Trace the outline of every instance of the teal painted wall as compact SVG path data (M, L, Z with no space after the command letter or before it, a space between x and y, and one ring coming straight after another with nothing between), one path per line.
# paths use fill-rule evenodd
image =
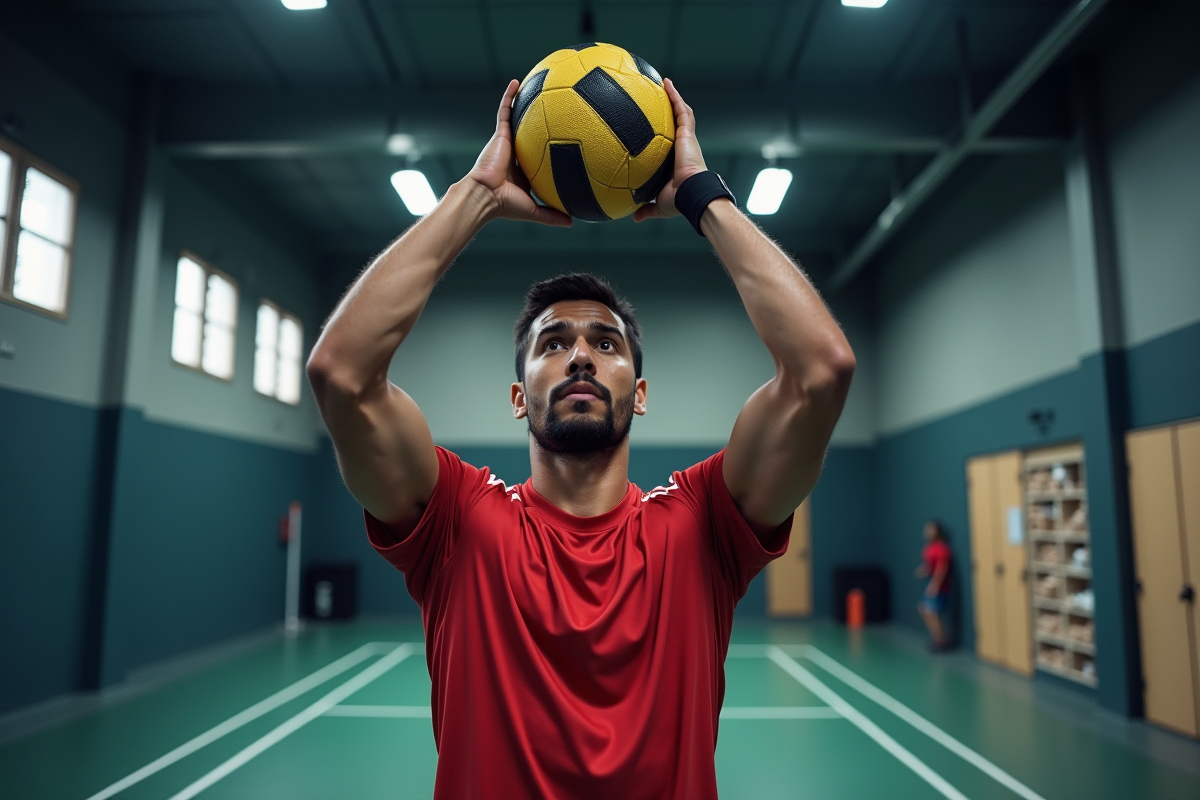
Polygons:
M56 695L121 680L129 669L271 624L282 618L282 552L276 543L278 518L292 499L308 500L321 427L309 396L296 408L256 395L251 388L255 310L259 298L270 298L301 317L309 344L325 311L303 232L291 230L238 181L218 169L190 170L165 161L159 190L165 208L158 268L145 312L151 321L142 359L133 364L137 390L112 398L104 387L108 335L122 324L114 301L121 201L125 192L131 77L58 26L52 16L0 13L0 109L21 121L16 143L81 183L68 316L64 321L0 301L0 334L16 351L0 365L0 568L0 628L0 712ZM233 276L240 288L237 370L230 384L172 365L169 354L175 262L182 248L190 248Z
M121 414L104 623L102 684L121 680L131 668L278 623L283 615L285 549L278 542L279 520L293 499L312 505L312 455L148 421L140 412L126 408Z
M836 445L829 449L822 474L810 497L812 586L814 615L825 617L834 616L833 575L836 567L855 565L881 565L878 522L880 512L878 492L876 447L870 446L852 446Z
M1146 427L1193 417L1200 416L1200 349L1200 324L1194 324L1131 348L1126 353L1125 365L1128 378L1130 423L1131 428Z
M76 688L81 677L91 545L90 539L96 500L94 475L100 415L95 409L0 388L0 479L0 640L0 712Z

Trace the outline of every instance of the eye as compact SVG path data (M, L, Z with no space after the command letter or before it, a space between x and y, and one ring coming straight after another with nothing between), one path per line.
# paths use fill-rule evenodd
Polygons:
M612 351L615 346L613 342L609 340L605 340L599 343L599 348L603 351Z
M560 341L555 340L551 340L546 343L545 347L547 350L551 350L563 347Z

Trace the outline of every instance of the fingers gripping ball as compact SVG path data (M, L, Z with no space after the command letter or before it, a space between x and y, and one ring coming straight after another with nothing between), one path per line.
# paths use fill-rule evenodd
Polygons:
M538 199L581 220L595 222L624 217L656 197L670 179L673 171L675 126L673 110L658 73L642 59L613 44L589 43L556 51L537 64L524 79L513 105L512 122L517 160Z

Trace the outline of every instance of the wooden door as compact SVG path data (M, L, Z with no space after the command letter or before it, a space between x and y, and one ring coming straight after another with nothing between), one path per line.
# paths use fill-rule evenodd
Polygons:
M996 455L992 459L993 496L995 500L992 525L993 551L997 561L998 603L1002 605L1001 615L1002 654L1003 662L1009 669L1028 676L1033 670L1031 627L1031 602L1028 581L1028 551L1024 535L1015 540L1009 537L1008 516L1014 508L1022 521L1021 531L1024 527L1022 457L1018 451Z
M1178 472L1177 489L1180 498L1181 516L1187 560L1186 566L1188 582L1193 598L1188 602L1187 614L1190 618L1193 686L1197 718L1197 729L1200 730L1200 609L1195 595L1200 593L1200 421L1176 427L1176 437Z
M971 567L974 599L976 651L980 658L1003 665L1005 636L1001 615L1003 608L996 571L998 560L994 547L997 537L993 530L996 504L994 494L994 465L991 457L978 457L968 461L967 474L971 551Z
M807 616L812 613L810 534L811 520L809 498L797 508L794 517L788 549L783 555L768 564L767 571L767 614L774 617L788 617Z
M1194 737L1197 733L1192 655L1188 646L1188 606L1180 600L1180 591L1185 582L1185 573L1180 522L1174 430L1169 427L1127 434L1127 451L1141 649L1142 653L1146 717L1152 721Z

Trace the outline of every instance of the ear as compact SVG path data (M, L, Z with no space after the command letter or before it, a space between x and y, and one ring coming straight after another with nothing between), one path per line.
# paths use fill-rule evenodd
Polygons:
M648 385L646 379L638 378L635 383L635 396L634 413L638 415L645 415L647 408L647 401Z
M511 401L513 409L513 415L515 419L521 419L526 417L528 413L525 391L524 387L522 383L513 383L511 386Z

